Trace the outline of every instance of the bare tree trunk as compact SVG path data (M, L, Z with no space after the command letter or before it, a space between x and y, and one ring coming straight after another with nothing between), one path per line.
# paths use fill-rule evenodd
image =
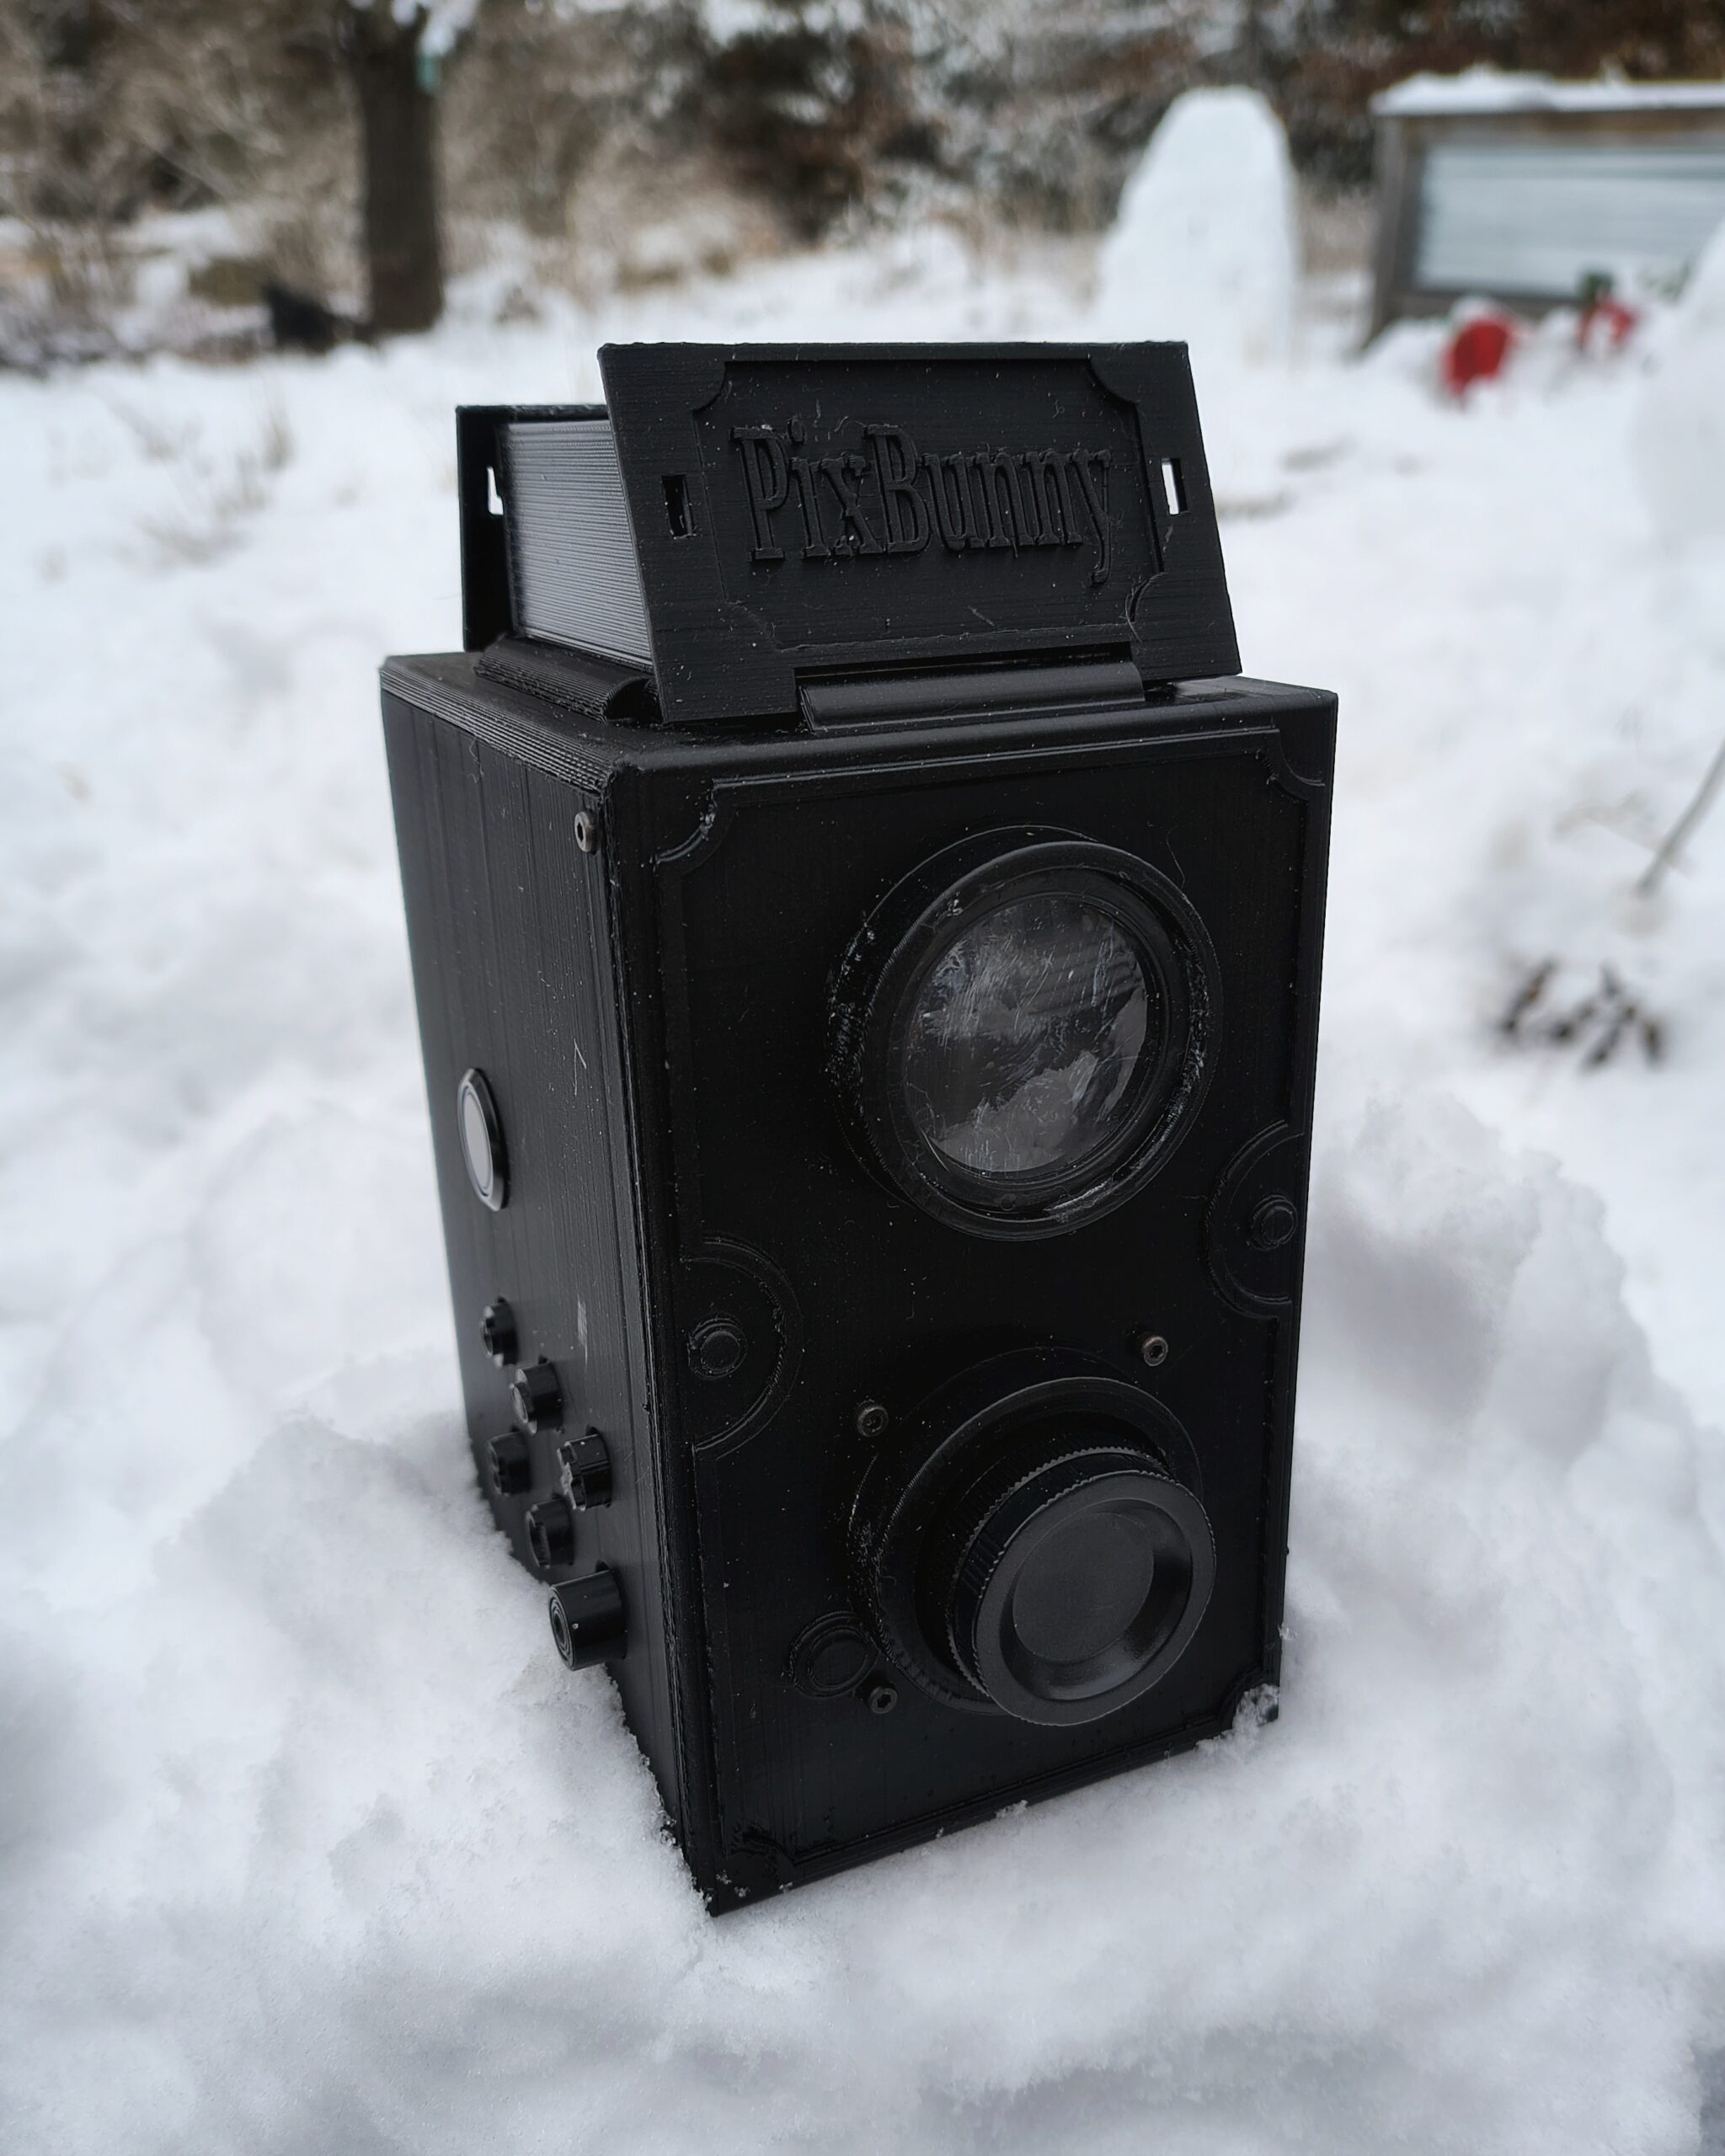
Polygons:
M422 73L419 48L423 11L399 23L385 0L366 8L346 7L342 35L355 86L361 120L363 173L363 241L368 275L371 327L379 334L419 332L433 327L443 312L444 283L436 148L436 99Z

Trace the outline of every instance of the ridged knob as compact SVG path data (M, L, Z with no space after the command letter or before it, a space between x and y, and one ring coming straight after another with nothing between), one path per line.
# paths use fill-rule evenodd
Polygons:
M528 1542L535 1562L542 1572L552 1572L565 1568L574 1561L575 1548L575 1524L574 1513L561 1496L546 1498L529 1509L525 1522Z
M626 1650L626 1614L621 1590L614 1574L603 1566L590 1574L563 1582L552 1590L549 1605L550 1630L560 1657L572 1670L621 1658Z
M499 1495L514 1496L523 1494L531 1486L532 1475L531 1453L526 1439L519 1431L512 1430L491 1439L486 1449L490 1481Z
M558 1449L558 1458L562 1489L569 1502L578 1511L608 1505L613 1491L609 1449L598 1432L590 1428L580 1437L566 1440Z
M561 1386L553 1366L544 1360L515 1369L510 1388L511 1410L516 1421L530 1433L537 1433L561 1428L564 1402Z
M499 1368L515 1362L519 1352L516 1321L510 1304L501 1296L486 1306L481 1317L480 1335L483 1348L491 1361Z

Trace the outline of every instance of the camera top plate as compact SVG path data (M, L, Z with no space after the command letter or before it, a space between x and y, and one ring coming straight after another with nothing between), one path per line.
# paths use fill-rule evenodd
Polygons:
M1179 344L607 346L600 354L606 406L467 408L459 425L467 646L477 650L525 626L516 616L523 544L544 545L498 513L507 429L609 424L633 548L660 719L677 728L792 717L802 688L836 678L1034 660L1130 660L1146 684L1237 673L1239 660L1187 350Z

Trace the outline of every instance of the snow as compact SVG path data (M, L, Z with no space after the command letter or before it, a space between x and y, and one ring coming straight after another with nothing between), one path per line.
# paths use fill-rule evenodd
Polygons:
M1486 65L1477 65L1449 76L1422 72L1375 96L1370 109L1380 116L1426 117L1524 111L1607 113L1631 111L1725 109L1725 82L1635 83L1607 77L1585 82L1560 81L1542 74L1501 71Z
M1294 183L1283 129L1267 100L1256 90L1226 88L1188 91L1175 100L1157 127L1124 191L1115 223L1101 249L1093 333L1124 339L1172 338L1189 343L1194 366L1253 365L1287 357L1291 344L1298 260Z
M1635 446L1640 474L1659 530L1675 544L1705 536L1725 537L1725 225L1722 225L1693 269L1674 318L1664 328L1653 369L1642 391Z
M535 1588L492 1534L465 1455L376 708L377 659L458 638L451 405L593 395L604 336L1071 336L1085 318L1055 269L987 267L933 237L756 267L745 276L494 326L483 289L433 339L223 370L165 360L0 382L9 513L0 530L8 786L0 792L0 2145L28 2152L720 2152L1038 2151L1549 2156L1694 2151L1725 2025L1725 1375L1717 1355L1725 824L1706 825L1652 898L1632 886L1717 748L1725 702L1725 546L1663 543L1637 480L1638 366L1575 358L1555 332L1459 410L1434 391L1435 327L1403 327L1352 361L1308 323L1298 367L1197 368L1248 665L1340 690L1343 725L1282 1716L1204 1749L714 1924L689 1888L603 1674L561 1671ZM1664 1063L1506 1048L1492 1022L1529 965L1550 957L1577 994L1607 960L1665 1022Z

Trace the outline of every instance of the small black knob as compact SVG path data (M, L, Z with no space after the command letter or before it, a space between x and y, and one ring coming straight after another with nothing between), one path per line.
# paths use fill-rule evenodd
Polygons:
M492 1439L487 1448L490 1480L499 1495L519 1496L531 1487L532 1479L531 1460L526 1439L519 1431L510 1431Z
M527 1431L533 1433L558 1430L562 1425L563 1407L563 1392L553 1366L542 1360L534 1364L515 1369L510 1385L510 1405L516 1421Z
M740 1367L747 1351L747 1340L740 1326L729 1317L718 1316L704 1321L690 1336L688 1349L691 1365L697 1376L715 1381L730 1376Z
M566 1501L561 1496L547 1498L531 1508L526 1514L526 1525L530 1548L535 1561L542 1571L554 1572L565 1569L574 1561L575 1527L574 1514Z
M514 1311L506 1299L499 1298L486 1306L481 1318L480 1336L484 1350L493 1363L500 1367L516 1362L518 1353L517 1329Z
M563 1582L551 1591L549 1616L553 1640L562 1660L573 1670L620 1658L625 1651L626 1615L621 1591L614 1574L602 1566L589 1575Z
M1279 1193L1264 1198L1253 1212L1247 1230L1247 1239L1253 1247L1264 1252L1284 1247L1292 1240L1297 1224L1297 1211L1291 1199Z
M589 1428L581 1437L566 1440L558 1449L558 1457L562 1487L569 1502L576 1510L585 1510L609 1504L613 1490L608 1447L597 1431Z

